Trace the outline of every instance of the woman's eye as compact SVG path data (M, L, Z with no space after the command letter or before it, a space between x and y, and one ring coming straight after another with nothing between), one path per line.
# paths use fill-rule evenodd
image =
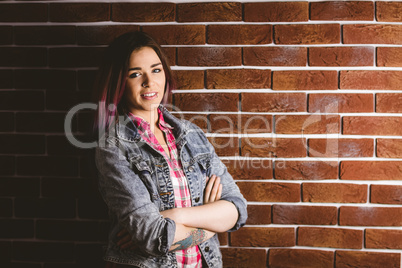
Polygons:
M158 73L161 72L161 69L154 69L153 71L154 73Z
M129 77L131 78L135 78L139 76L141 74L137 73L132 73L132 75L131 73Z

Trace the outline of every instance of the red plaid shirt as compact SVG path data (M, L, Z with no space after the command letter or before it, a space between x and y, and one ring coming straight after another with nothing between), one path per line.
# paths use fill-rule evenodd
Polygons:
M175 138L172 132L172 128L169 124L165 122L161 111L158 108L159 120L159 127L165 135L166 141L170 155L170 157L166 153L151 130L149 123L141 118L130 113L130 115L138 129L140 135L145 141L164 156L169 165L170 175L174 190L175 202L175 206L178 208L187 207L191 207L191 196L188 187L188 183L182 168L175 142ZM197 268L202 267L201 254L197 245L193 247L176 251L176 257L179 267L188 268Z

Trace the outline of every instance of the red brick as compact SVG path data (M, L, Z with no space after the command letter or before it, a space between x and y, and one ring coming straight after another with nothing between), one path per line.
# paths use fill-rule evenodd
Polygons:
M371 185L371 189L370 200L371 203L388 204L402 204L402 186L400 185Z
M9 132L14 131L15 125L14 112L0 112L0 122L1 120L2 124L0 124L0 131L5 132Z
M232 2L218 3L214 3L185 3L177 4L177 22L202 22L235 21L242 21L242 7L241 3Z
M269 2L261 3L256 2L252 3L244 3L244 21L249 22L287 22L308 21L309 17L308 4L307 2Z
M327 2L312 2L310 6L310 13L311 20L334 20L338 21L343 20L363 20L372 21L374 18L374 3L366 1L329 1Z
M351 207L341 207L340 209L339 224L347 226L401 226L402 218L402 207Z
M173 95L175 104L180 110L187 111L238 111L239 95L235 93L181 93L177 93Z
M175 47L162 47L162 50L167 60L168 65L171 66L177 65L176 60L177 55Z
M307 98L305 93L241 93L242 103L242 111L245 112L305 112L307 109Z
M309 139L309 156L312 157L368 157L372 157L374 154L374 143L372 139Z
M75 27L71 26L20 26L14 28L15 34L15 43L21 45L55 45L74 44L76 43L75 34Z
M157 42L161 45L204 45L206 42L206 31L204 25L163 25L161 26L142 26L142 30L147 33L154 37Z
M243 47L243 57L244 65L261 66L306 66L307 62L307 48L301 47Z
M263 227L244 227L231 234L231 246L252 247L288 247L295 246L295 228L277 228L269 227L271 228Z
M310 115L279 115L275 117L275 132L279 134L323 134L340 133L340 115L320 115L312 114Z
M341 42L340 33L340 24L295 24L293 25L275 25L274 32L274 39L276 44L337 44Z
M141 28L136 25L104 25L102 26L77 26L77 41L79 45L107 45L111 43L115 38L127 32L137 31Z
M300 202L301 199L300 194L301 190L300 184L296 183L287 183L265 182L236 182L246 200L250 201L261 202Z
M62 155L77 156L81 156L85 154L85 149L75 146L71 143L70 142L65 135L54 135L50 136L47 136L46 143L46 151L48 155L57 155L64 156ZM88 142L93 140L94 139L83 135L74 135L74 139L84 142Z
M298 227L298 240L297 245L300 246L318 247L339 248L361 249L363 245L363 231L361 230L334 228L303 227Z
M75 246L73 242L48 242L26 241L14 241L13 244L13 260L28 262L26 261L32 261L65 262L70 262L74 260L75 254Z
M9 45L13 43L13 27L9 26L0 26L0 45Z
M309 113L315 113L319 112L324 113L365 113L374 112L374 98L373 94L354 94L343 93L339 94L309 94Z
M249 133L247 134L256 133L272 133L272 115L264 115L242 114L211 114L209 117L210 124L212 133Z
M402 136L402 128L399 126L402 126L402 117L360 117L348 116L343 118L343 134L360 135L383 135Z
M312 66L373 66L374 62L374 48L370 47L310 47L309 50L309 65Z
M305 139L291 138L290 139L284 138L259 138L247 137L241 139L241 155L251 157L290 157L288 158L297 157L306 157Z
M209 25L207 31L207 39L209 44L229 45L244 44L242 45L253 44L268 44L272 43L272 25Z
M1 176L5 176L14 175L15 171L15 166L16 166L15 162L15 157L13 156L0 155L0 174Z
M40 175L47 176L62 176L73 177L78 175L78 162L76 157L57 156L19 156L17 159L17 171L18 175L32 175L36 176Z
M184 119L190 121L190 122L195 124L199 127L205 132L208 132L208 121L207 114L198 114L189 113L191 114L185 113L187 114L181 113L183 114L173 114L180 119Z
M275 180L315 180L338 179L338 163L334 161L296 161L280 161L276 160L275 163Z
M247 267L262 268L266 266L267 253L265 249L260 249L226 248L221 248L223 262L225 267Z
M264 224L271 224L271 212L272 206L268 205L248 205L247 207L248 217L246 225L247 224L251 224L249 225L255 224L259 225Z
M227 232L225 233L218 233L218 239L221 246L229 245L228 244L228 234Z
M378 47L377 50L377 66L382 67L402 67L402 48L400 47Z
M246 89L271 88L271 70L245 69L215 69L213 70L207 70L206 74L207 80L207 89Z
M47 65L47 49L40 47L0 47L0 56L1 60L0 62L0 66L9 67L43 67Z
M38 135L16 134L0 134L0 153L5 154L45 154L45 135Z
M224 66L241 65L241 48L237 47L180 47L177 51L177 65L186 66Z
M394 93L379 93L377 94L376 95L376 112L379 113L402 113L402 94Z
M379 229L366 229L365 236L365 247L368 248L391 249L402 249L402 230Z
M273 84L272 88L275 90L334 90L338 89L338 76L337 71L273 71Z
M111 21L129 22L167 22L175 20L175 3L112 3L112 15Z
M204 87L204 71L200 70L176 70L174 71L175 79L177 84L176 89L203 89Z
M40 239L53 240L76 241L93 241L98 239L101 235L98 221L76 221L54 220L37 220L36 223L36 229L35 227L36 236Z
M301 249L269 249L269 267L276 267L281 268L290 267L294 267L325 268L334 268L334 253L331 251L309 250Z
M220 156L239 156L239 138L235 137L208 137L208 139L215 149L216 153Z
M310 225L335 225L337 222L337 207L320 206L280 205L273 205L273 224L287 224Z
M333 203L367 203L367 185L350 184L330 183L303 183L302 190L303 202Z
M90 180L79 178L63 178L50 177L41 179L40 190L41 196L46 197L58 197L69 198L76 197L80 198L83 197L87 197L89 193L96 191L93 187L93 185Z
M349 25L343 25L343 43L346 44L402 44L402 25L388 24L353 24Z
M402 180L402 172L401 168L402 161L341 161L341 172L340 177L344 180Z
M376 17L378 21L383 22L402 22L402 4L401 2L397 2L385 1L383 2L379 1L377 2L376 3Z
M19 69L15 71L15 89L33 89L62 90L66 90L75 91L77 82L76 74L76 70L59 70L51 69L47 70L41 69ZM92 89L92 82L90 88Z
M18 178L15 177L11 178L0 178L0 195L3 197L19 197L23 196L28 197L39 197L40 193L40 178L31 177L23 178ZM28 140L33 141L33 138ZM2 216L4 212L0 213ZM45 145L43 141L43 146ZM3 210L3 207L0 206ZM22 136L21 139L22 141Z
M78 90L81 91L92 91L93 86L97 72L96 70L78 70L78 72L75 72L70 75L74 74L74 79L77 79L77 82L73 84L77 86L78 86ZM59 71L59 73L63 72L64 71ZM58 79L54 79L56 80L60 79L59 77ZM71 88L73 87L69 87L67 88ZM56 85L53 86L56 87Z
M402 90L402 71L340 71L340 89L352 89L385 90Z
M2 3L0 13L0 21L3 22L44 22L48 20L48 5L44 3L14 3L6 4Z
M50 3L49 6L49 20L53 22L89 22L110 21L110 4L106 3Z
M70 91L50 91L46 93L46 109L55 110L61 110L68 111L74 106L81 103L88 102L90 101L90 96L92 95L88 92L82 92L72 91L68 90Z
M12 70L8 70L2 69L4 70L0 70L0 89L8 89L15 88L14 85L14 71Z
M44 110L45 107L44 102L44 92L40 91L18 91L12 90L14 91L0 91L0 102L1 110L30 110L37 111Z
M264 180L273 178L273 164L271 160L263 159L242 159L240 160L222 160L228 169L229 173L232 175L235 180Z
M335 264L337 268L360 267L383 268L385 267L390 268L400 268L401 255L398 253L383 253L375 252L353 251L336 251L335 260L336 258Z
M20 111L16 113L16 120L15 118L17 132L48 133L52 132L59 133L65 133L64 126L64 121L67 113L53 112L22 112ZM74 117L72 123L74 129L75 123Z
M49 65L52 67L99 67L100 63L105 50L105 48L97 47L75 47L65 48L49 48Z
M377 157L392 158L402 158L402 140L400 139L377 139L377 148L376 146L377 152Z

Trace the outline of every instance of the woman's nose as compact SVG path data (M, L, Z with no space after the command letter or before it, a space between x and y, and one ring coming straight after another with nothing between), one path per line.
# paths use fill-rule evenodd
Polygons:
M149 87L153 85L154 83L154 82L151 76L146 74L144 75L143 76L144 79L142 85L144 87Z

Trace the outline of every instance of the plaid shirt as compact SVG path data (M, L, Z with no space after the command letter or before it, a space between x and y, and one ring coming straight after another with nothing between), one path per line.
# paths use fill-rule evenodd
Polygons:
M191 207L191 196L188 187L188 183L182 168L175 142L175 138L171 130L172 128L169 124L165 122L161 111L158 108L159 120L159 127L165 135L167 145L170 156L164 150L151 130L148 122L130 113L130 115L138 129L139 133L144 140L156 150L162 154L168 163L170 172L170 176L174 190L175 202L176 208ZM179 267L188 268L197 268L202 267L201 253L200 252L198 246L194 246L183 250L176 250L176 257Z

